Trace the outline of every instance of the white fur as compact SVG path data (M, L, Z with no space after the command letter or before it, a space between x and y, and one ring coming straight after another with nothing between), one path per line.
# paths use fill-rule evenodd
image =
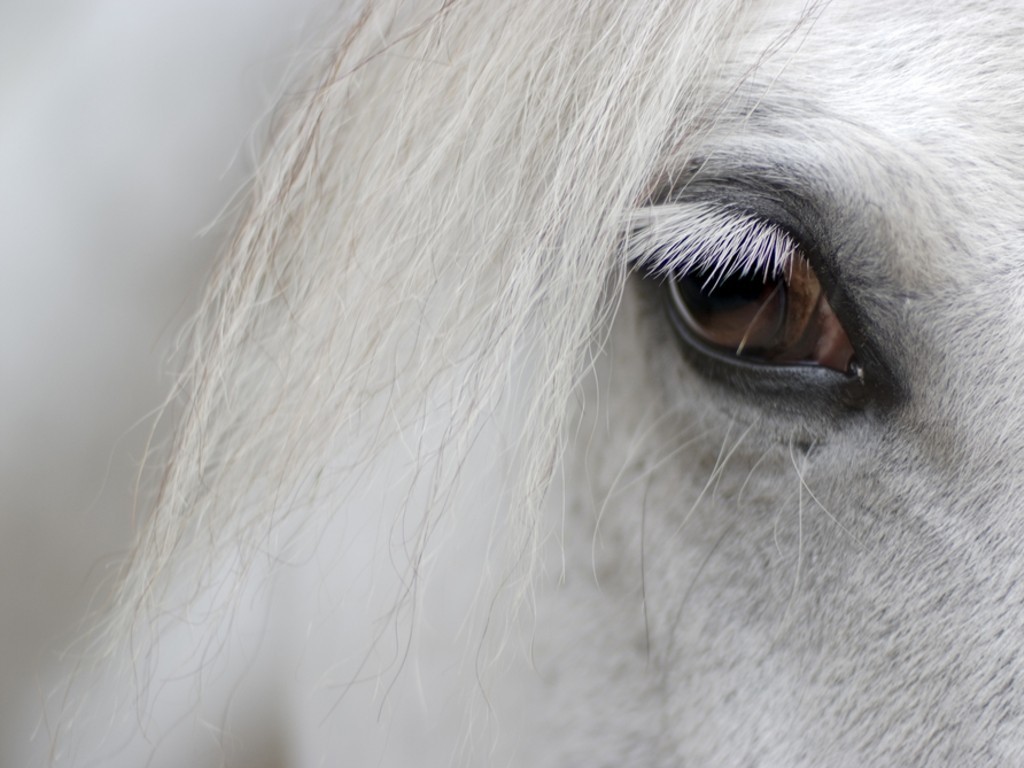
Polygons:
M990 765L1024 760L1019 607L1024 599L1018 468L1024 449L1020 386L1024 127L1019 85L1024 7L1007 4L773 3L519 0L513 2L375 3L334 45L298 104L289 105L254 184L250 206L183 348L186 364L174 410L179 424L149 523L127 565L108 618L60 704L53 753L57 764L170 764L365 765ZM648 204L660 187L683 188L694 174L745 175L783 190L797 185L820 202L839 272L898 381L897 404L842 412L779 405L707 375L681 355L664 317L627 270L662 233ZM694 202L678 205L664 231L728 262L746 221ZM754 267L785 262L793 243L770 233Z

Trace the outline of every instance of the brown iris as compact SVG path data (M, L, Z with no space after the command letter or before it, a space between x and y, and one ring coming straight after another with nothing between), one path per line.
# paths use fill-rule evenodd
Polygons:
M807 260L797 251L780 274L773 276L761 273L720 276L699 268L670 281L669 289L673 306L680 319L693 336L716 350L752 362L780 365L817 365L851 375L855 368L853 348L846 333L828 302L820 283Z

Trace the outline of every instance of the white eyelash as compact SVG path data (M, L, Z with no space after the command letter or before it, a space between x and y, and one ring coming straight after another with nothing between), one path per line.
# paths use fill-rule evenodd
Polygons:
M779 225L751 213L720 205L684 202L639 209L629 218L626 254L633 268L650 277L661 279L696 271L707 274L705 287L713 287L727 277L735 275L748 276L760 273L768 280L786 273L800 247L792 235Z

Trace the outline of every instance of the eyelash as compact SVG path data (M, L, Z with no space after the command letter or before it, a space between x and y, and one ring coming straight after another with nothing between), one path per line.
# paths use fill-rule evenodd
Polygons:
M626 256L632 268L648 279L663 280L698 271L707 275L708 288L729 277L762 275L766 280L779 277L789 268L801 247L795 238L780 225L743 210L701 203L675 203L637 210L630 219L626 244Z

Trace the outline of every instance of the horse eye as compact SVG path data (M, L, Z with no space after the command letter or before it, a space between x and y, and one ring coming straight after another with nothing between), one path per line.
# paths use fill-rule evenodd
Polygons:
M853 348L846 332L833 311L809 262L797 250L780 273L773 275L759 272L723 276L705 267L677 275L668 281L670 309L682 334L717 352L750 362L773 365L814 365L852 375L857 371Z

